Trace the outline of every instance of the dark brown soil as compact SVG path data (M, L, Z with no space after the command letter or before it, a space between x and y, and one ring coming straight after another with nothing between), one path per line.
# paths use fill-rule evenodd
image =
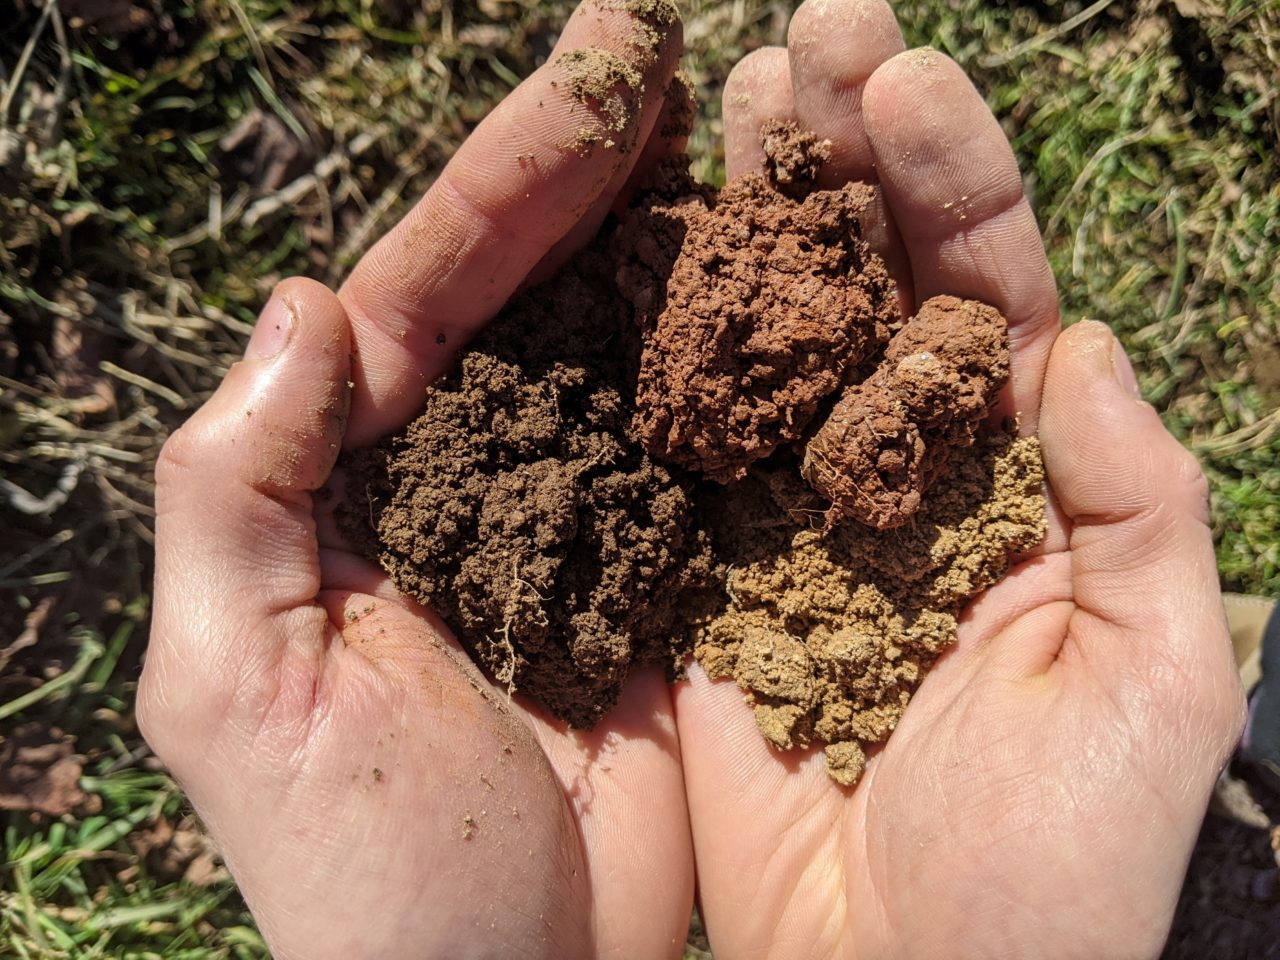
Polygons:
M1225 810L1212 808L1201 827L1162 960L1280 960L1280 795L1271 784L1252 777L1248 789L1264 811L1255 823L1244 823ZM1237 760L1232 770L1250 776L1246 765Z
M708 540L693 520L690 484L647 456L629 429L634 407L629 398L640 344L628 312L609 282L609 262L597 244L578 256L551 281L515 299L462 356L457 371L428 388L424 411L405 431L350 459L352 506L338 515L348 537L381 563L401 590L440 613L471 652L502 684L538 699L557 717L577 727L590 727L614 704L633 665L657 662L674 667L683 652L672 647L673 627L684 589L707 583L712 568Z
M690 179L684 158L662 162L624 213L551 280L514 300L461 356L456 371L427 390L423 414L402 432L348 459L349 496L339 518L349 538L385 568L402 591L437 610L499 683L531 695L571 726L591 727L614 702L634 665L660 661L675 671L692 649L712 676L734 676L755 704L762 732L779 749L825 741L831 776L848 785L862 772L862 745L887 738L928 667L953 638L962 604L1003 574L1013 553L1038 541L1045 527L1038 445L1007 430L973 438L1008 373L1005 321L991 308L950 298L933 299L904 327L886 269L863 242L860 221L873 195L864 184L817 192L811 185L828 147L789 125L768 124L766 168L715 191Z

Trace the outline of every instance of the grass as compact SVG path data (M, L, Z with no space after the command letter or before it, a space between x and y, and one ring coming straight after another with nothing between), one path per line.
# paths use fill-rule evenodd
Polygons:
M467 132L546 52L569 6L510 0L373 4L355 0L181 0L134 31L81 25L26 4L0 37L0 475L40 500L64 482L67 501L35 516L0 505L7 531L0 563L0 732L30 721L74 736L89 800L66 815L0 814L0 957L262 958L268 954L231 882L208 866L181 794L140 743L130 708L149 611L151 466L163 437L204 399L239 352L270 286L292 273L334 282L425 187ZM1280 279L1280 177L1277 170L1279 6L1269 0L980 3L975 0L905 0L897 5L910 42L936 44L968 68L1012 139L1042 225L1068 323L1088 316L1111 324L1131 351L1142 387L1172 431L1199 455L1209 478L1220 573L1227 588L1280 595ZM722 178L718 94L730 67L746 50L785 39L785 4L697 0L687 5L688 68L704 97L704 116L692 147L699 176Z

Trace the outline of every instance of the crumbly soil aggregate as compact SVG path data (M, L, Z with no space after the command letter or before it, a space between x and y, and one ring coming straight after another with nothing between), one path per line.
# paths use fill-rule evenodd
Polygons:
M827 514L829 526L847 517L881 529L906 524L921 506L923 494L936 480L953 451L968 445L1007 381L1009 370L1007 330L1004 318L992 306L941 295L928 300L891 340L882 361L870 378L848 388L806 447L801 473L816 490L833 503Z
M461 356L457 370L427 388L423 412L407 429L349 458L349 506L338 514L344 534L367 555L377 559L401 591L438 611L477 660L507 689L525 692L571 726L589 728L614 704L632 667L657 662L675 669L684 652L672 645L683 591L709 582L712 565L708 539L694 520L690 482L648 457L629 430L634 406L628 397L639 345L628 312L609 284L608 262L596 243L549 282L516 298Z
M729 489L711 515L718 558L728 565L728 606L695 629L695 656L712 678L733 677L748 696L763 736L780 750L825 743L828 772L841 785L853 784L862 772L865 745L884 741L896 726L910 698L935 660L956 638L957 619L966 601L1003 576L1013 555L1040 542L1046 529L1042 466L1036 438L1018 438L1012 422L1000 430L980 433L976 443L956 450L910 525L882 531L859 523L843 523L825 530L820 522L825 502L801 480L793 459L756 467L741 484Z
M813 132L801 131L795 123L771 120L763 124L760 135L764 157L762 174L773 188L784 193L808 194L816 180L821 166L831 159L831 144L829 140L820 140Z
M661 194L630 209L617 236L619 291L632 302L645 339L637 387L636 431L651 454L726 484L742 479L751 463L802 437L823 400L856 380L862 362L883 349L898 321L896 296L889 275L861 237L860 221L873 197L870 187L854 183L833 191L812 191L799 200L778 191L773 177L785 167L789 185L814 175L829 146L787 127L772 124L764 134L770 171L746 175L727 184L717 196L667 175Z
M747 694L765 738L781 750L824 742L829 773L841 785L858 780L867 746L886 739L933 660L953 641L962 605L1004 573L1012 556L1040 541L1045 527L1038 444L1009 425L993 430L981 426L1009 372L1004 319L990 307L946 297L932 299L903 324L889 273L861 237L872 190L860 184L819 192L812 182L830 146L788 124L763 128L765 168L715 190L690 178L687 157L660 162L621 214L550 280L516 297L459 357L455 370L427 389L420 418L374 447L345 456L349 490L337 517L347 539L386 570L401 591L436 610L499 684L528 695L573 727L592 727L615 702L633 667L661 662L674 678L691 650L712 677L733 677Z

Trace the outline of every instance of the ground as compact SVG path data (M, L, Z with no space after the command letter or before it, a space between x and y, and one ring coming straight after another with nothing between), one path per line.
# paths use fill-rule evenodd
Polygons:
M0 863L0 952L17 957L265 958L262 940L179 792L140 742L130 707L149 615L151 466L163 437L205 398L242 345L272 283L293 273L334 281L425 187L472 125L549 50L569 5L518 0L311 0L187 0L64 0L46 14L36 0L19 0L0 37L0 519L6 528L0 564L0 800L4 853ZM1280 10L1272 0L1024 0L904 0L896 5L911 43L933 43L963 63L990 102L1015 146L1060 285L1066 322L1089 317L1109 322L1131 351L1144 394L1206 467L1222 583L1233 590L1280 594L1280 272L1280 102L1272 82L1280 57ZM1280 900L1266 830L1209 818L1167 957L1262 957L1276 943ZM781 2L686 3L687 64L705 107L692 150L700 178L722 179L718 94L729 68L744 51L783 40L789 8ZM705 941L691 936L688 956L706 957Z

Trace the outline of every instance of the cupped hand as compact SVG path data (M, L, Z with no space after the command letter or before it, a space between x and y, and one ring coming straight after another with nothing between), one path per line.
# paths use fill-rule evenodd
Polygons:
M408 421L457 346L494 314L531 273L546 272L595 231L626 182L660 154L684 146L662 140L664 97L681 49L681 26L658 2L642 22L621 3L593 0L574 13L549 61L506 99L466 142L426 196L360 263L338 296L307 280L283 283L263 312L247 352L208 404L167 442L158 467L155 617L137 710L144 733L181 782L217 840L276 958L646 957L679 955L694 895L691 844L669 688L657 671L635 676L608 722L590 734L572 734L492 688L434 616L402 600L378 570L341 548L324 523L323 496L340 447L359 447ZM626 60L643 85L620 83L602 102L575 100L563 53L589 48Z
M1242 701L1223 618L1207 519L1205 482L1194 459L1165 432L1153 408L1141 402L1124 351L1103 325L1083 322L1058 335L1057 293L1014 159L1000 128L960 69L940 53L905 50L894 16L883 0L806 0L791 21L786 49L761 49L737 66L723 94L729 176L759 162L753 137L764 117L789 117L833 141L835 160L825 171L828 187L847 180L878 180L883 204L874 238L898 278L906 306L945 292L997 305L1009 320L1013 376L1005 407L1041 437L1050 490L1050 532L1044 546L970 606L956 644L926 678L894 734L851 792L828 780L821 753L784 765L757 734L752 714L733 682L710 683L698 668L675 695L702 910L718 958L1143 957L1159 953L1213 782L1241 730Z

